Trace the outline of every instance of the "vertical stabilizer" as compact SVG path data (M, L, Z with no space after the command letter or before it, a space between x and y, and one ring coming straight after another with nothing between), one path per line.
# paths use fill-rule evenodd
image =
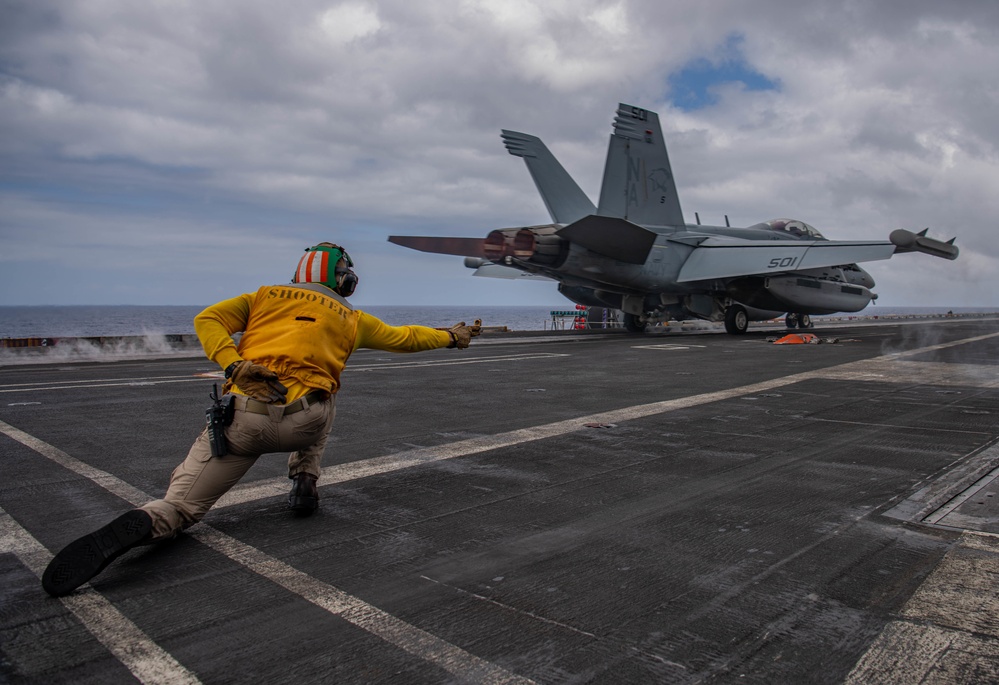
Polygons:
M597 212L594 205L538 137L522 133L503 130L501 136L508 151L513 155L523 158L554 223L569 224Z
M617 111L609 144L598 210L598 215L626 219L634 224L661 226L669 225L682 226L684 221L657 113L621 103Z

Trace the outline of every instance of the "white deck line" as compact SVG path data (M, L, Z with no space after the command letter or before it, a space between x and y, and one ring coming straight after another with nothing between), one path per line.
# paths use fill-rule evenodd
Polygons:
M76 616L87 630L117 658L144 685L196 685L202 683L198 678L163 649L104 597L86 585L82 590L58 600ZM51 556L49 551L0 507L0 549L11 552L33 573L40 578Z
M510 685L533 683L393 616L331 585L324 583L257 549L202 523L189 534L258 574L298 595L304 599L403 650L468 682ZM187 670L172 670L165 659L173 659L141 632L96 591L85 585L83 591L64 599L84 624L110 651L143 682L166 683L199 682L185 679ZM138 506L154 498L112 475L83 463L54 447L0 420L0 432L66 468L92 481L134 506ZM39 576L48 560L42 548L34 550L31 562ZM3 549L17 545L30 545L21 537L2 535ZM166 679L145 681L133 668L151 677L165 668ZM0 520L4 527L0 532L18 525L6 514ZM134 639L141 648L133 654L130 644Z

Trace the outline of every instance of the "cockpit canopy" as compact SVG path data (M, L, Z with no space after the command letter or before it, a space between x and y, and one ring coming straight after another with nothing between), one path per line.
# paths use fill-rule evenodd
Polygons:
M802 221L784 218L780 218L756 224L748 228L772 231L780 235L795 239L818 240L827 240L816 228Z
M780 218L768 221L756 226L767 229L780 233L785 233L796 238L802 238L814 240L826 240L824 236L816 229L812 226L804 222L797 220Z

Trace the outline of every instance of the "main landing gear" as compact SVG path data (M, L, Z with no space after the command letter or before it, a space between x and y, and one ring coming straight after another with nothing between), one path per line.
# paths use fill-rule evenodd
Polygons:
M734 304L727 308L725 312L725 329L729 334L738 335L747 332L749 320L747 311L742 305Z
M803 328L812 328L814 324L808 314L788 313L785 319L786 328L793 329L797 327Z
M625 313L623 317L623 323L626 330L630 333L640 334L645 332L646 328L646 323L637 315Z

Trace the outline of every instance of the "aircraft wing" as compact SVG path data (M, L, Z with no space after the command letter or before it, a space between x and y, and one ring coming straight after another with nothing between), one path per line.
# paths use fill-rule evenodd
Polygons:
M677 278L678 283L741 276L773 274L886 259L890 258L896 251L896 245L887 241L758 241L711 237L700 239L696 247L684 263ZM685 240L671 241L690 244Z

